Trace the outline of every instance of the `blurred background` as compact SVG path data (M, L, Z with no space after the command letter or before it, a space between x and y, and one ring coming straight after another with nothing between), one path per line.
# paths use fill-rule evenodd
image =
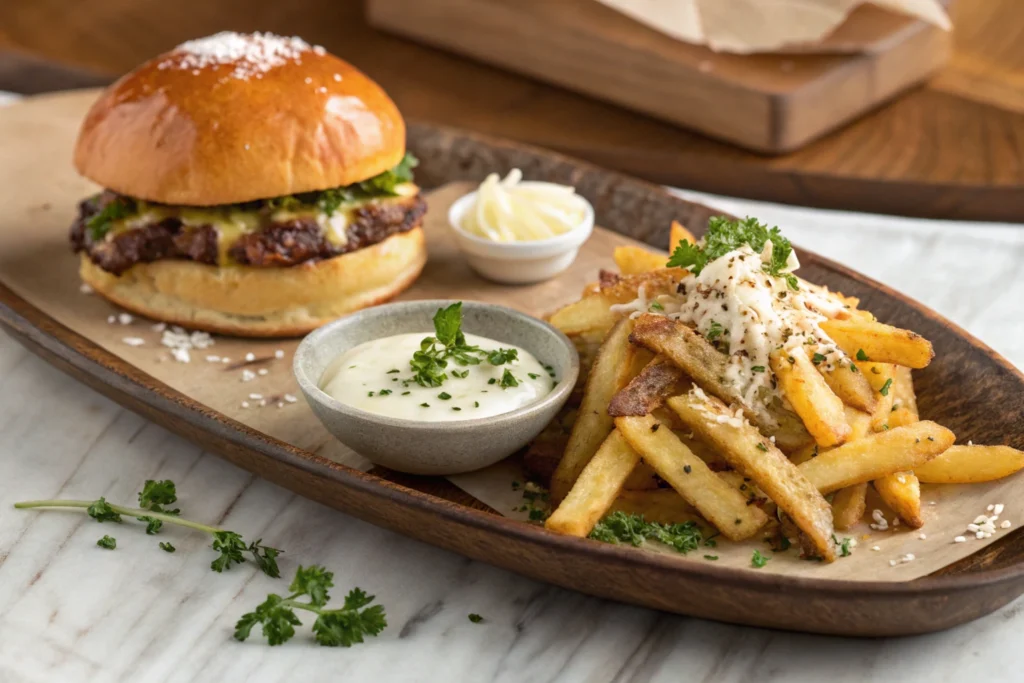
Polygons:
M5 0L0 3L0 90L31 93L103 83L185 40L228 29L298 35L348 60L382 83L408 117L461 127L555 149L662 183L733 196L804 205L940 218L1024 221L1024 0L935 0L950 13L952 32L929 22L868 6L861 7L817 43L748 55L719 52L668 36L672 16L645 22L607 5L629 5L630 0L297 0L286 3L256 0ZM744 22L743 2L736 11L721 21ZM733 0L717 0L716 11Z

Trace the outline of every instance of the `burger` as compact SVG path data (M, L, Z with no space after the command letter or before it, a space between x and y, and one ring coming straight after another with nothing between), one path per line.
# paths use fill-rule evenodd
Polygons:
M218 333L257 337L300 335L334 318L393 297L414 282L427 260L421 223L427 207L412 179L416 159L405 151L405 123L394 103L376 83L346 62L302 40L266 34L223 33L185 43L137 68L104 91L85 117L75 147L74 162L78 172L105 189L82 202L70 232L73 249L80 254L80 277L96 292L124 309L162 321Z

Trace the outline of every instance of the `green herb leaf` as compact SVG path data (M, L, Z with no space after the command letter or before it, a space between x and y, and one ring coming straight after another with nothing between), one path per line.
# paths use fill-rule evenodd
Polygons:
M92 240L97 241L103 239L112 227L113 223L133 215L136 211L136 205L134 201L125 197L117 197L108 203L87 221L86 227Z
M856 360L861 361L868 361L869 359L867 355L862 348L857 350L856 355Z
M106 535L97 541L97 546L105 549L112 550L116 549L116 539L108 535Z
M825 355L815 352L812 357L812 363L815 365L819 365L827 360L827 358Z
M713 320L710 324L708 331L706 335L707 340L713 342L721 337L724 332L723 326L718 322Z
M792 251L792 245L781 233L777 227L770 228L751 217L740 220L733 220L720 216L709 219L707 232L700 246L684 241L680 242L667 263L668 267L686 267L697 276L708 263L746 244L755 252L761 254L767 242L772 242L771 260L763 265L764 270L772 276L784 278L791 289L797 290L799 286L797 278L791 274L782 272Z
M500 386L504 389L511 387L515 387L519 385L519 380L507 369L505 369L501 378L500 382Z
M770 558L762 554L759 550L755 549L752 556L751 563L754 568L763 568L767 563Z
M171 553L175 553L176 549L171 543L167 542L159 542L159 547L166 552Z
M472 613L468 615L468 620L475 624L479 624L484 620L482 616L478 614Z
M433 318L436 336L438 341L446 346L450 346L456 344L461 333L461 314L462 302L456 302L443 309L438 309Z
M647 522L642 515L628 514L620 511L616 511L602 519L590 533L589 538L610 543L626 543L638 547L648 540L655 540L672 548L677 552L685 554L698 548L704 540L702 531L698 525L692 521L678 524L666 524Z
M885 382L881 388L880 387L879 393L883 396L888 396L893 380L892 378L888 378Z
M121 515L113 510L103 497L101 497L87 508L87 514L98 522L114 522L121 523L122 519Z
M153 509L152 505L159 505L161 506L173 504L177 501L176 490L176 484L171 480L147 480L138 496L139 506L145 509Z

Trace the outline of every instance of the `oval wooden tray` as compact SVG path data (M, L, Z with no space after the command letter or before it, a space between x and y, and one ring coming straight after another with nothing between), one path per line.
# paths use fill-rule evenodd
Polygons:
M300 494L370 522L484 562L585 593L664 610L735 623L823 633L865 636L904 635L943 629L990 613L1024 592L1023 537L1019 531L930 576L914 581L856 581L789 577L734 569L556 535L474 506L472 498L444 480L408 477L378 470L365 474L261 433L180 393L48 316L5 285L0 285L0 325L31 351L119 403L244 468ZM919 376L920 412L949 426L964 439L1024 447L1024 435L1017 431L1024 422L1024 377L1003 359L962 330L918 304L846 268L802 251L803 276L859 298L881 318L914 329L934 342L937 360ZM410 130L410 146L422 161L417 178L426 187L520 167L528 177L573 184L594 204L600 225L658 246L666 243L669 221L677 218L693 228L705 225L711 209L675 198L655 186L544 151L424 124L413 124Z

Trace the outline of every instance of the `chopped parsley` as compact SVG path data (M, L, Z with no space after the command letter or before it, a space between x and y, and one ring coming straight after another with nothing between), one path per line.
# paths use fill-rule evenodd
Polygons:
M819 365L827 360L827 358L825 355L815 352L812 357L812 363L815 365Z
M535 373L528 373L528 377L535 380L539 378L539 375Z
M758 450L760 450L764 452L768 452L768 447L763 443L758 442L757 446Z
M437 399L444 400L449 400L452 398L451 395L446 392L442 392L437 395Z
M715 555L706 554L702 557L707 560L711 561L715 561L719 559L719 557Z
M706 337L710 341L714 341L721 337L725 330L721 324L713 320L710 324Z
M863 349L858 349L855 356L858 361L868 361L869 358Z
M448 379L447 369L450 363L462 366L481 364L483 357L492 365L499 366L519 359L517 350L500 348L496 350L486 351L467 343L461 328L462 320L462 302L457 302L445 308L439 308L433 318L436 336L426 337L421 341L420 349L414 352L410 365L413 375L410 380L424 387L439 387ZM452 370L454 377L465 378L468 374L468 370Z
M393 392L389 389L383 389L378 391L378 395L381 396L386 396L391 394Z
M893 380L892 378L888 378L885 382L881 388L880 387L879 393L883 396L888 396Z
M764 555L757 549L755 549L751 559L751 563L754 568L763 568L767 563L770 558Z
M650 310L660 311L664 311L664 306L660 302L656 301L652 301L649 305Z
M96 545L102 548L110 550L114 550L116 547L116 539L108 535L104 535L102 538L97 541Z
M752 372L758 372L763 373L767 370L765 366L752 366L751 369Z
M515 387L519 385L519 380L507 369L505 369L502 376L500 380L500 386L504 389L511 387Z
M175 553L176 549L171 543L167 542L159 542L159 547L166 552L171 553Z
M475 624L479 624L484 620L482 616L471 612L468 616L468 620Z
M596 524L589 536L592 539L612 544L627 543L639 548L646 540L654 540L672 548L677 552L684 554L699 548L704 541L703 532L696 523L691 521L675 524L665 524L646 521L642 515L630 514L617 510Z
M698 275L708 263L746 244L758 254L763 253L766 243L772 242L771 260L763 265L764 271L773 276L785 278L789 288L795 290L799 289L798 279L792 274L783 272L792 251L792 245L781 233L777 227L770 228L751 217L740 220L734 220L719 216L710 218L705 236L700 246L684 240L679 243L668 261L667 266L688 268L694 275Z

